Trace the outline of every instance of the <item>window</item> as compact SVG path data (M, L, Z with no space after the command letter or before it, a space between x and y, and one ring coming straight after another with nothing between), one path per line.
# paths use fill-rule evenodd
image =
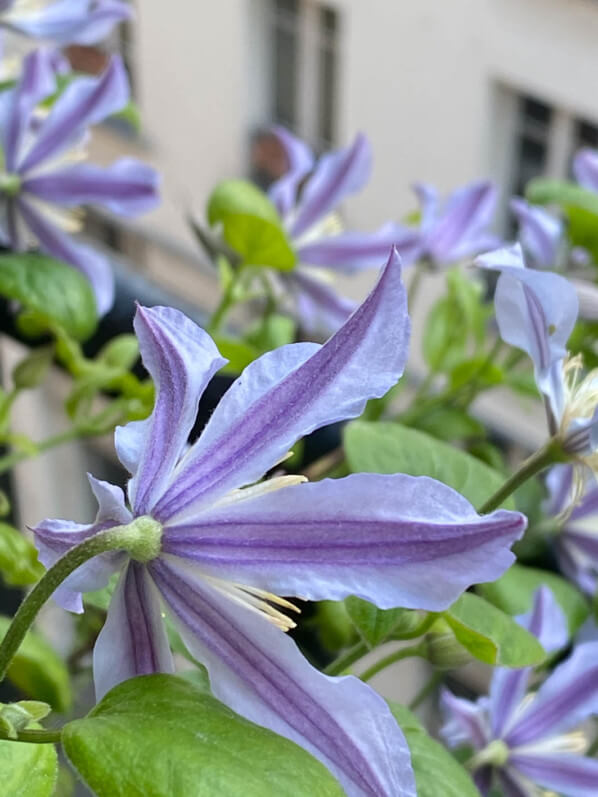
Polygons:
M518 105L517 126L515 136L514 172L512 183L512 193L519 195L523 194L527 183L530 179L544 172L548 157L550 130L552 111L548 105L534 98L527 96L520 96Z
M317 151L328 148L335 143L338 94L338 57L339 19L336 10L327 5L305 0L267 0L270 4L270 41L271 59L270 112L271 120L288 127L311 143Z

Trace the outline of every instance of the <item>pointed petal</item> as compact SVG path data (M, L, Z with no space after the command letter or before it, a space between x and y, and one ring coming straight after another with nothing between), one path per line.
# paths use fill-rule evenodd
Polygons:
M4 152L6 171L10 173L16 172L23 138L29 127L32 112L40 101L54 92L56 87L56 81L50 52L39 48L24 58L21 77L13 92L9 95L5 122L1 133Z
M594 192L598 192L598 151L588 148L582 148L576 155L573 162L573 172L576 179L580 185Z
M355 302L337 294L335 290L324 281L316 276L312 276L306 269L298 268L286 277L286 282L290 291L294 296L297 306L297 316L302 328L311 335L323 335L328 336L336 332L348 319L358 306Z
M570 465L563 464L553 466L550 470L546 478L546 483L549 493L549 497L544 504L544 508L547 513L551 515L559 515L570 503L570 499L573 482L573 467ZM573 511L576 512L581 508L578 504Z
M515 712L526 693L532 668L515 669L497 668L493 673L490 689L490 709L493 737L502 738L513 724ZM565 646L569 637L566 617L548 587L542 587L536 592L532 609L529 613L518 618L518 622L538 639L547 652L553 652Z
M440 263L449 263L468 255L478 254L480 245L479 240L480 234L491 221L496 202L496 189L490 181L480 181L460 188L451 195L442 211L440 218L427 235L427 248L435 260Z
M496 315L501 335L505 341L525 351L533 360L539 387L545 392L549 389L548 382L550 367L566 355L566 344L576 322L578 310L578 301L574 287L563 277L555 273L525 268L520 245L500 250L476 258L476 265L500 271L495 297Z
M508 735L507 740L510 747L516 747L544 737L564 732L580 724L588 717L598 712L598 643L585 643L576 647L570 657L562 664L558 666L540 688L531 704L519 718L516 724Z
M122 109L129 100L129 89L127 75L120 56L113 56L105 72L100 77L80 77L73 81L64 91L54 104L50 113L41 126L31 147L20 165L20 172L26 173L50 157L58 155L78 140L87 127L102 121L108 116Z
M480 517L466 499L447 486L430 478L401 475L355 474L345 478L291 486L227 503L200 512L194 524L167 527L164 532L163 551L197 561L204 572L280 594L314 600L341 600L352 593L385 609L398 606L438 611L447 608L470 584L494 580L515 561L508 547L524 533L525 517L504 510Z
M409 752L404 738L384 701L369 687L352 676L331 679L313 668L302 655L291 639L265 619L246 607L237 605L168 557L152 562L151 571L190 652L207 666L214 694L239 714L292 740L312 753L331 769L351 797L368 795L410 797L416 793Z
M132 18L133 14L131 6L119 0L97 0L93 3L88 0L55 0L36 13L27 13L20 15L18 9L7 15L6 22L12 29L32 38L50 40L62 45L73 44L90 45L101 41L107 37L115 25L125 20Z
M440 705L445 721L440 731L442 736L450 747L457 747L463 744L470 744L477 750L483 749L490 740L490 729L488 723L487 709L482 701L474 702L454 696L449 690L442 688L440 696Z
M106 257L95 250L91 247L74 240L55 226L49 221L29 202L21 197L18 201L18 211L25 223L38 240L43 251L58 259L71 265L84 274L90 282L95 294L97 310L100 317L104 315L112 306L114 299L114 279L111 267Z
M298 237L316 222L336 207L349 195L361 189L369 178L371 167L371 147L366 137L360 134L356 138L352 146L325 155L321 158L304 189L297 210L297 214L291 227L290 233L292 237Z
M149 514L170 478L173 470L187 443L189 433L196 419L199 400L210 379L226 362L220 355L210 336L178 310L168 307L138 308L134 323L143 362L155 383L157 392L154 410L147 420L135 423L130 431L128 426L118 428L115 438L118 453L124 464L133 465L131 451L137 448L135 466L131 468L132 478L129 484L129 498L137 515Z
M89 164L78 164L24 180L22 188L40 199L60 205L70 207L85 204L99 205L119 215L132 216L151 210L159 204L158 187L158 173L152 168L131 158L124 158L105 168Z
M519 236L525 250L537 265L546 268L555 266L559 249L564 233L563 223L541 207L531 205L523 199L516 197L510 201L510 207L519 222Z
M425 183L417 182L411 186L416 195L421 209L421 214L420 229L422 233L427 233L433 226L436 220L439 210L439 198L437 189L433 186Z
M537 788L532 782L525 778L512 767L506 767L498 769L498 776L502 788L501 792L501 797L538 797L537 792Z
M112 598L106 622L99 635L94 648L93 665L96 697L98 701L115 685L135 676L159 672L174 673L174 665L162 616L158 592L145 566L135 562L129 562L120 579Z
M361 413L368 399L383 396L402 374L406 360L410 328L399 258L395 250L370 295L335 335L322 347L304 344L285 346L260 358L250 365L228 391L213 414L201 437L184 458L178 470L176 480L157 505L155 517L163 521L169 520L195 504L212 500L232 489L256 481L290 449L297 439L320 427Z
M108 482L97 479L90 474L87 474L90 485L98 504L98 511L96 521L113 521L118 524L125 525L131 522L133 518L132 514L126 506L123 490L119 487Z
M346 274L353 274L364 269L379 267L387 260L392 245L398 249L403 265L408 265L416 260L420 251L420 233L416 229L389 222L373 233L348 232L319 239L298 248L299 261L307 265L328 267Z
M268 194L282 216L284 216L295 206L299 184L312 169L315 161L312 151L306 144L283 127L279 126L272 126L271 131L277 138L284 149L288 165L288 171L269 188Z
M594 797L598 792L598 761L590 757L552 752L548 754L526 754L513 753L510 760L510 764L535 783L551 791L571 797Z

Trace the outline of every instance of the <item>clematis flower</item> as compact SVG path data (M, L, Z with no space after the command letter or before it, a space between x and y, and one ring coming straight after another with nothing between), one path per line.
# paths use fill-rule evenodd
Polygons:
M72 239L69 234L78 228L78 219L71 209L83 204L99 205L119 215L132 216L154 208L158 203L156 172L150 167L130 158L122 158L106 168L81 162L81 146L89 126L99 122L123 107L128 100L129 92L125 70L119 57L114 57L101 77L83 77L75 79L57 99L47 117L40 121L35 111L40 101L54 93L56 86L51 53L37 50L26 57L21 80L13 90L4 93L0 100L0 137L4 158L0 173L0 239L5 246L20 251L35 243L45 252L74 266L88 277L95 291L98 310L103 315L113 302L113 278L108 259L92 248Z
M464 186L451 193L445 200L441 202L436 188L428 184L416 183L413 187L421 207L421 219L419 229L419 249L417 257L424 259L438 267L450 264L496 247L499 243L499 239L488 231L496 205L496 189L490 181L477 181Z
M289 166L288 172L271 186L269 194L282 218L284 226L297 253L299 264L293 272L278 277L295 300L298 315L306 329L317 332L333 332L344 322L355 308L355 303L337 294L331 284L334 273L350 275L366 269L380 268L391 246L396 245L404 263L412 261L417 253L417 231L390 221L371 234L344 230L336 210L346 197L362 189L369 179L372 159L370 144L365 136L359 134L350 147L325 154L317 161L308 146L282 127L273 127L272 131L283 146Z
M133 10L130 3L119 0L0 0L0 28L4 28L31 38L54 42L59 45L75 44L90 45L105 39L116 24L132 18Z
M224 363L210 337L182 314L170 308L139 308L134 322L144 362L158 388L152 416L116 430L116 453L132 475L128 488L129 508L119 488L91 479L100 507L95 523L85 526L59 520L43 521L35 531L41 559L48 566L71 547L102 529L142 517L160 527L160 554L144 564L117 554L92 560L63 583L57 598L68 608L81 609L79 590L99 586L111 570L121 568L121 576L94 653L94 674L98 698L119 681L139 674L172 670L173 665L162 621L161 606L170 614L191 654L207 666L215 695L241 715L297 742L325 763L340 780L349 795L416 795L407 746L384 701L368 686L352 676L329 678L312 667L284 631L292 627L293 604L277 595L339 600L352 593L383 607L404 606L438 610L448 606L470 583L494 579L514 561L508 546L522 534L526 520L517 513L500 510L481 518L466 500L450 488L431 479L396 475L359 474L310 484L298 475L257 481L283 458L293 443L316 428L361 413L367 400L384 394L399 378L406 362L409 324L398 256L394 252L370 296L326 344L297 343L269 352L250 364L222 398L199 439L187 451L186 440L195 419L199 397L213 373Z
M510 200L510 207L519 222L519 239L526 254L532 264L537 267L545 268L556 267L563 241L564 229L562 221L551 214L542 207L531 205L523 199L515 197Z
M591 191L598 192L598 151L590 148L583 148L577 152L574 158L572 167L574 176L579 184Z
M579 466L575 478L574 502L579 499L586 479L586 467L596 472L598 468L598 372L593 371L584 376L582 358L568 356L566 345L576 323L579 303L575 286L562 276L553 272L533 270L526 267L521 247L518 243L513 247L497 250L475 259L478 266L500 271L495 294L496 315L501 337L507 342L526 352L533 361L536 382L545 402L550 433L560 435L564 450L575 459Z
M469 744L476 751L471 761L476 783L483 795L488 795L494 779L498 780L505 797L537 797L546 790L568 797L593 797L598 791L598 760L583 755L589 743L579 728L587 718L598 712L598 643L585 643L577 646L567 660L556 668L536 692L527 694L532 676L532 668L516 670L496 669L492 677L489 696L474 702L458 698L446 690L441 697L442 707L448 719L441 732L451 747ZM567 643L566 620L548 588L542 587L536 594L532 612L519 619L522 625L536 635L547 651L556 651Z
M593 598L598 588L598 486L594 479L588 481L583 495L579 503L569 513L570 496L574 486L574 476L572 467L568 465L557 465L548 473L547 484L550 495L546 511L562 520L563 525L555 538L555 549L561 569L568 578L578 585L581 590Z

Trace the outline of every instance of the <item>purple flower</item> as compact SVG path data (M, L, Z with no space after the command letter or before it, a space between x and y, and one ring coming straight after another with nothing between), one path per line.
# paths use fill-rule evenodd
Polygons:
M311 667L284 631L294 624L284 612L294 606L276 595L339 600L353 593L384 607L402 606L438 610L448 606L470 583L495 579L514 561L508 546L523 533L525 518L503 509L481 518L466 500L450 488L431 479L396 475L359 474L310 484L298 475L258 481L283 458L295 441L318 427L361 413L368 399L383 395L399 378L406 362L409 324L398 256L394 252L370 296L326 344L297 343L269 352L249 365L223 397L197 442L186 448L203 388L224 362L210 337L182 314L170 308L139 308L134 324L145 364L158 387L153 415L116 430L117 455L131 474L128 510L118 487L91 480L100 508L95 524L84 526L59 520L42 522L35 531L41 559L48 566L72 546L101 530L143 516L161 528L161 554L143 565L120 554L93 559L64 583L56 596L65 607L81 609L80 591L98 587L115 567L123 571L93 657L97 696L129 676L173 669L161 615L162 602L192 655L208 667L213 693L240 714L297 742L326 763L351 795L415 795L406 742L381 697L354 677L329 678Z
M79 162L82 143L89 127L121 109L128 101L129 92L126 74L120 58L114 57L101 77L82 77L74 80L56 101L47 117L41 120L35 115L36 105L55 91L55 76L50 52L36 51L25 58L22 78L14 89L0 96L0 132L4 158L0 179L0 235L3 244L19 251L34 243L47 253L74 266L89 278L95 291L98 309L102 315L111 306L113 299L113 278L108 259L90 247L75 241L67 234L77 228L77 219L69 209L82 204L96 204L120 215L135 215L154 208L158 202L156 172L150 167L130 158L124 158L105 168Z
M358 135L352 146L325 154L317 162L306 144L281 127L274 127L273 132L283 146L289 166L288 172L271 186L269 194L277 209L297 254L299 265L293 272L281 276L286 288L294 297L301 321L308 330L329 332L338 328L355 308L355 303L337 295L330 285L331 272L350 275L365 269L378 268L383 264L391 246L396 245L404 263L412 261L417 254L417 231L390 221L373 233L345 232L336 211L345 198L363 188L369 179L372 159L370 144L364 135Z
M436 188L428 184L417 183L413 186L421 208L421 218L419 230L419 251L417 256L426 259L437 266L447 265L491 249L499 244L499 239L488 231L496 204L496 189L490 181L477 181L466 185L454 191L444 201L440 200Z
M0 0L0 26L31 38L50 41L60 45L73 44L88 45L96 43L106 38L116 24L132 18L133 10L130 3L119 0L43 0L34 4L29 0Z
M476 783L484 796L489 793L493 779L497 778L505 795L512 797L537 797L538 786L568 797L594 797L598 792L598 761L583 755L587 747L587 739L578 728L587 718L598 712L598 643L586 643L577 646L567 660L556 668L535 693L526 695L532 675L531 668L518 670L496 669L493 674L489 695L474 703L456 697L446 690L442 696L442 704L448 720L442 731L449 745L455 747L465 743L473 747L476 752L471 762ZM548 652L565 646L567 639L566 620L548 588L543 587L537 592L531 613L519 619L521 624L535 634Z
M510 207L519 222L519 236L523 249L533 265L543 268L556 267L563 241L564 229L562 221L540 207L531 205L523 199L515 196L510 202Z
M594 192L598 192L598 151L590 148L584 148L576 153L573 163L573 172L576 179L580 185L589 190Z
M572 467L568 465L556 465L550 472L547 478L547 484L550 494L547 510L552 515L563 518L563 525L555 540L555 548L561 569L567 577L578 585L581 590L591 597L595 596L598 585L598 486L593 478L588 482L584 493L579 503L569 512L567 511L574 486L574 476Z

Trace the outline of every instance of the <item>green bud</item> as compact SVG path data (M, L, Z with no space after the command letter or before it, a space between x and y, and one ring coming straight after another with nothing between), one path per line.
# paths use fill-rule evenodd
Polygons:
M467 650L455 637L451 631L445 633L431 632L426 634L422 642L423 651L422 655L437 669L442 670L448 670L457 668L470 662L474 659Z
M12 372L12 378L15 388L20 390L27 389L32 389L42 384L53 360L55 350L53 345L48 345L34 350L16 365Z
M13 197L19 193L21 188L21 178L16 174L11 174L3 172L4 173L0 173L0 192L8 196Z
M157 557L161 552L162 525L151 516L142 516L135 519L129 524L112 530L122 536L122 546L136 562L146 563Z
M102 349L97 359L103 364L111 368L117 368L125 370L129 370L135 363L139 356L139 346L136 336L132 334L123 334L115 337L107 344Z
M7 704L0 704L0 729L6 738L12 739L16 739L19 731L26 729L31 723L42 719L50 713L51 707L47 704L40 701L28 701L26 700L15 703Z

